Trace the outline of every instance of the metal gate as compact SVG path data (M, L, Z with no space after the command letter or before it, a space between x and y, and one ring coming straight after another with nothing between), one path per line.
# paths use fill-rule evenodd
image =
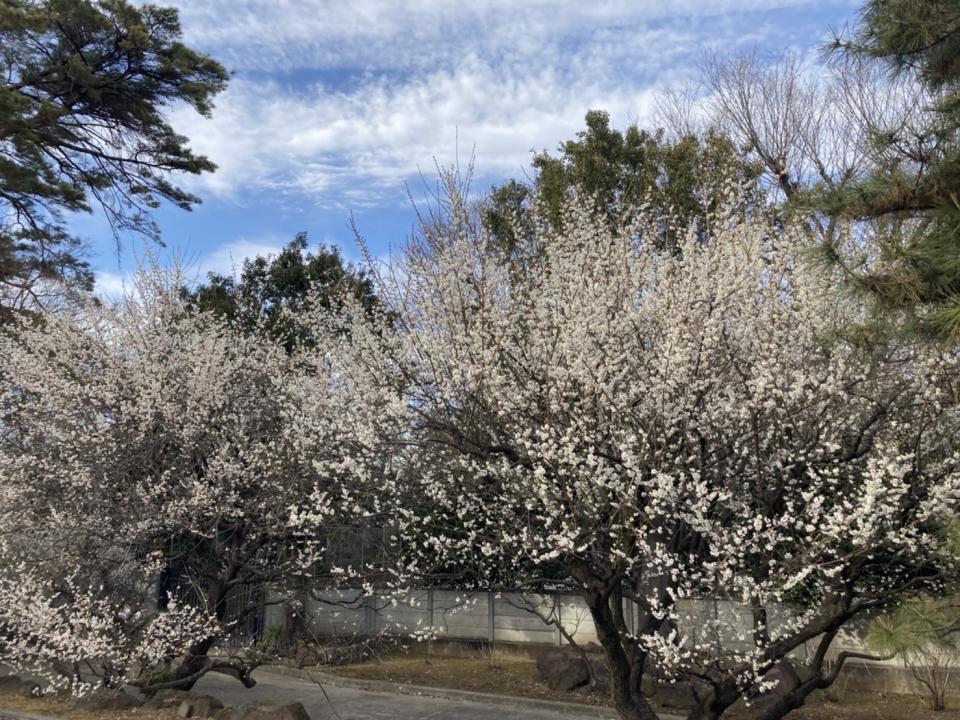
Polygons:
M261 641L263 637L265 613L264 606L266 594L262 585L238 585L231 589L227 595L224 619L228 626L229 635L224 639L224 643L232 647L248 647Z

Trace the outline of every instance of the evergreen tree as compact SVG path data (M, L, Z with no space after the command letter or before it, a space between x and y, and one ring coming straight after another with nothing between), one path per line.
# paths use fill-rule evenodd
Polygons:
M215 170L212 162L188 149L186 138L176 133L164 117L166 107L184 102L206 117L211 111L213 97L224 88L229 75L218 62L183 45L177 10L150 5L136 6L124 0L0 0L0 277L0 312L41 303L45 294L68 286L90 288L92 273L79 254L80 240L66 229L67 214L102 208L115 233L129 229L159 240L159 232L149 213L164 200L188 210L200 199L172 183L170 173L200 173Z
M831 49L843 59L867 60L883 64L893 75L906 75L922 85L928 94L928 105L908 123L872 129L878 157L882 159L870 174L856 183L825 191L818 200L826 212L869 222L878 229L870 235L868 263L847 266L859 287L878 299L881 308L906 310L921 330L949 342L960 337L960 201L957 194L960 178L960 0L869 0L862 9L858 23L846 37L838 37ZM832 260L847 263L851 260L833 246L828 248Z
M217 273L210 273L206 282L188 293L192 306L202 311L210 311L237 324L249 333L262 327L290 351L297 343L310 340L310 330L296 317L309 309L339 309L346 297L353 296L367 309L372 309L376 302L372 280L367 273L345 262L336 246L320 246L315 253L307 251L308 242L307 233L300 233L276 255L245 260L238 278Z
M523 239L516 237L517 232L529 234L528 209L534 198L545 204L547 219L556 226L561 225L563 209L573 191L592 198L612 222L622 207L638 209L644 202L681 224L662 227L660 242L668 246L676 243L676 235L698 219L702 220L715 208L728 183L735 182L747 186L754 186L760 172L759 165L746 162L741 151L727 136L713 130L699 136L688 134L669 139L664 129L650 132L633 124L623 132L611 127L608 112L593 109L585 115L586 129L577 133L576 138L559 144L557 155L544 151L534 155L532 164L537 173L532 187L514 180L493 189L484 219L488 230L502 249L513 251Z

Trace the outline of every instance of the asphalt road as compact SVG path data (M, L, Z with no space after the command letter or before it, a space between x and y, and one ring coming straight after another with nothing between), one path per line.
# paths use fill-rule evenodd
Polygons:
M258 682L254 688L247 689L234 679L213 673L208 674L195 686L194 691L215 696L227 705L244 705L262 701L279 704L301 701L313 720L556 720L561 717L570 720L597 720L595 715L559 714L551 711L477 702L375 692L339 687L322 687L308 681L266 672L257 672L254 676Z

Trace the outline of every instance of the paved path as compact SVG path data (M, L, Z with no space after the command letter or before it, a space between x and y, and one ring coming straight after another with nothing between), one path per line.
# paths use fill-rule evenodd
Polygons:
M561 717L570 720L597 720L595 715L559 715L555 712L465 701L375 692L338 687L320 687L308 681L265 672L256 672L257 685L250 689L243 688L235 679L210 673L195 685L194 691L215 696L227 705L246 705L260 700L278 704L301 701L313 720L556 720Z

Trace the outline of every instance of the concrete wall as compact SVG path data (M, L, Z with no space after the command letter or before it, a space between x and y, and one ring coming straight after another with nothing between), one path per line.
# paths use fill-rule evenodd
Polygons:
M534 594L416 590L392 603L381 597L363 598L357 590L324 594L323 601L309 600L306 608L313 632L320 636L348 639L359 636L385 635L402 638L417 637L442 641L442 652L456 652L465 645L496 643L501 647L509 646L516 652L533 654L541 647L564 645L566 633L580 645L599 642L588 610L579 596L565 593ZM684 600L678 606L681 618L680 627L692 643L714 645L718 652L745 650L751 642L752 624L750 610L735 601L706 599ZM922 689L901 661L895 659L882 662L850 661L835 688L865 691L922 693ZM858 627L834 640L830 660L843 650L867 650ZM282 622L283 613L278 605L269 605L265 608L264 629ZM789 615L785 608L768 608L768 619L773 630ZM790 654L800 661L805 661L815 648L812 642ZM624 614L631 629L636 626L636 608L627 602Z
M392 603L379 596L363 598L358 590L323 593L322 600L307 600L306 610L313 632L320 636L344 638L382 634L399 637L417 636L454 641L490 642L538 646L563 645L567 634L579 644L599 643L588 609L579 596L565 593L533 594L453 591L449 590L415 590ZM680 630L687 635L690 643L714 645L718 651L745 651L752 642L752 623L749 609L738 603L727 600L697 599L680 602ZM833 651L865 649L856 633L835 640ZM282 612L277 605L266 607L265 629L282 621ZM774 632L787 613L783 608L769 608L767 616ZM624 607L629 628L635 627L637 610L629 601ZM804 660L809 648L801 647L793 655Z
M520 643L543 645L559 644L563 637L555 625L547 622L559 617L565 629L581 642L597 641L592 622L578 597L563 595L523 595L515 593L461 592L446 590L416 590L396 600L396 605L379 597L361 599L358 591L344 591L323 594L320 600L309 600L306 604L306 613L316 634L334 637L383 634L398 636L417 634L453 640ZM265 625L269 627L281 621L282 613L278 606L271 605L266 608Z

